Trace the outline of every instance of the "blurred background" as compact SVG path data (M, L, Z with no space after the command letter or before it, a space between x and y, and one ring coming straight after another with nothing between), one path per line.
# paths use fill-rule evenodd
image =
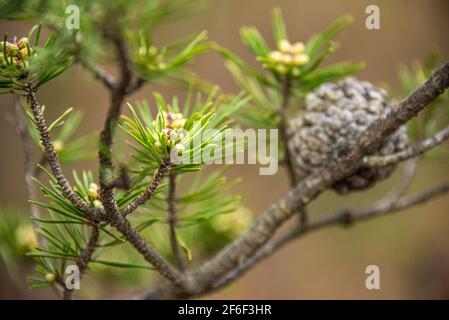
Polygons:
M449 251L447 247L449 239L449 197L445 196L406 211L359 224L347 229L335 228L318 231L286 246L225 289L205 298L260 299L414 299L449 299ZM268 0L221 0L211 1L208 9L188 19L161 26L155 36L155 41L164 43L175 38L208 30L210 39L253 62L254 58L240 42L239 28L245 25L255 25L266 38L271 40L270 12L273 7L280 6L292 41L304 41L313 34L320 31L337 16L350 13L356 21L337 38L341 46L331 60L365 61L366 67L357 77L379 84L387 84L394 92L399 92L397 69L400 63L424 59L430 50L436 48L442 60L449 59L449 2L445 0L422 1L418 0L373 1L347 0L330 1ZM77 67L45 86L39 93L41 103L48 106L49 118L72 106L81 109L84 116L76 136L99 130L103 122L108 96L106 90L85 71ZM0 96L0 207L27 213L27 200L23 175L21 145L12 122L12 96ZM259 176L257 166L235 166L228 171L229 177L242 177L242 182L235 188L235 192L242 195L244 205L257 215L286 193L288 184L285 172L281 171L275 176ZM400 178L400 169L389 180L364 193L358 193L342 198L329 191L311 205L309 210L311 215L331 213L343 207L366 206L389 191ZM50 290L29 290L25 278L32 270L32 264L23 260L18 266L14 277L0 261L0 298L56 298ZM223 64L223 58L212 52L199 57L191 68L202 77L221 86L224 92L235 93L239 90ZM418 171L409 192L424 190L449 178L449 164L446 156L429 156L420 161ZM124 298L146 287L145 283L128 284L115 278L99 283L88 275L89 289L81 296L87 298ZM150 100L152 91L158 91L168 98L175 93L183 97L184 91L158 86L148 85L129 98L130 102L146 98ZM381 290L367 290L365 286L365 267L372 264L379 265L381 277ZM365 25L365 9L370 3L380 7L381 30L366 30ZM30 29L28 24L1 21L0 33L24 34ZM96 172L97 162L93 160L65 168L67 173L74 169L90 169Z

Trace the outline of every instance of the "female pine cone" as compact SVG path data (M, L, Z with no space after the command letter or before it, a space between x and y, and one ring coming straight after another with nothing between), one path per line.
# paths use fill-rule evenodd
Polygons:
M307 95L305 101L305 112L290 121L287 135L288 139L288 147L292 157L292 163L297 177L301 179L314 170L322 166L334 151L335 147L353 139L362 132L373 122L389 112L391 108L386 92L365 81L360 81L351 77L336 83L326 83ZM333 189L342 195L352 191L369 188L377 182L387 178L395 168L394 164L388 166L372 168L361 167L356 172L334 184ZM404 126L388 137L373 155L388 155L405 149L408 144L408 138Z

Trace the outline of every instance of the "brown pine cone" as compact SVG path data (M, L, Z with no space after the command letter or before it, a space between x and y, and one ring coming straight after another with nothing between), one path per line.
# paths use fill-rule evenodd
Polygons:
M366 81L361 81L350 77L335 83L325 83L312 92L308 94L305 100L305 111L299 116L290 121L288 132L288 146L292 156L294 169L300 180L314 170L322 166L331 155L333 148L355 137L362 132L373 122L389 112L391 106L388 100L387 92ZM395 170L395 164L382 167L370 168L360 168L353 174L339 181L333 185L333 189L340 194L345 194L352 191L369 188L377 182L386 179ZM403 150L408 146L408 139L405 127L401 127L394 133L387 137L378 150L372 154L379 155L386 155Z

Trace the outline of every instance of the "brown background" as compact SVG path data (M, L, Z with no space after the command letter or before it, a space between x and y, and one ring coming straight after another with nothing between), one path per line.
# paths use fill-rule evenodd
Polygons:
M258 266L233 285L209 298L252 298L256 299L351 298L449 298L449 252L447 248L449 229L449 196L399 214L361 224L347 230L333 229L318 232L289 245ZM436 1L326 1L322 0L304 1L221 0L213 2L207 11L187 20L161 27L155 37L157 43L164 43L179 36L208 30L210 38L253 62L253 57L240 42L238 31L242 25L254 25L271 41L270 9L277 5L282 8L292 42L304 40L341 14L351 13L356 21L338 39L342 46L334 56L334 60L364 61L367 65L358 77L377 83L386 83L393 88L398 88L397 67L400 63L424 58L430 49L437 47L443 60L449 58L449 1ZM46 85L39 93L40 100L45 104L51 117L72 106L82 109L85 115L78 135L98 130L103 120L107 104L107 94L103 87L80 69L74 68L64 76ZM10 121L12 99L8 96L0 96L0 203L2 207L11 205L26 208L26 198L22 174L22 152L19 140ZM231 169L230 176L243 176L243 181L236 190L243 195L244 203L257 214L287 192L287 181L283 171L274 176L259 176L255 166L244 166ZM311 214L316 215L333 211L343 206L366 205L388 191L398 178L398 174L367 193L340 198L329 191L310 207ZM233 82L223 65L222 59L216 53L209 53L196 60L192 68L202 76L220 85L227 92L237 92L238 88ZM411 189L416 192L449 178L447 158L429 158L421 161L419 170ZM371 264L377 264L381 270L381 290L371 291L365 289L365 267ZM368 4L377 4L381 11L381 30L367 30L364 23L365 9ZM132 101L144 98L151 99L151 91L158 90L168 96L175 91L149 85L128 100ZM1 22L0 33L24 34L28 27L19 23ZM0 272L0 297L18 297L14 292ZM96 169L96 162L81 163L76 168ZM44 297L38 293L33 293L33 297Z

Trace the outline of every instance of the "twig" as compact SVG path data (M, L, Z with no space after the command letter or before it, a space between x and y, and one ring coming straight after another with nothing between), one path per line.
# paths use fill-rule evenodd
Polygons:
M114 198L113 189L113 166L111 157L112 151L113 137L117 122L121 111L121 107L126 94L126 90L132 78L132 71L129 62L129 53L121 33L116 30L112 31L105 28L104 33L105 38L109 40L116 50L116 54L119 61L120 73L119 79L117 85L110 89L110 104L104 124L103 128L100 134L99 160L100 166L100 175L99 179L100 185L100 199L105 209L106 213L110 215L117 214L117 206Z
M97 247L99 238L99 232L98 221L93 221L92 224L90 236L87 244L80 254L80 256L76 259L76 263L79 269L80 277L84 274L87 269L88 265L92 258L94 252ZM65 285L64 288L63 300L70 300L72 297L73 289L69 289Z
M288 147L288 137L287 133L288 129L288 103L290 95L291 87L291 82L289 77L285 77L282 83L282 99L281 108L280 112L281 118L280 126L281 138L285 145L284 156L284 161L287 168L291 187L295 186L297 182L296 175L293 167L292 158L290 151Z
M286 76L283 81L281 86L282 90L282 100L280 113L281 115L280 130L281 134L281 138L285 145L284 150L284 157L283 162L287 168L287 172L289 179L290 184L290 188L294 187L298 182L296 173L293 166L293 162L292 155L288 146L288 123L289 119L288 108L288 104L290 96L291 88L291 82L290 77ZM307 220L307 212L306 208L303 208L298 211L299 224L304 225Z
M195 289L190 277L185 276L169 264L155 249L148 245L144 239L131 225L122 215L114 215L109 221L111 225L117 229L144 258L148 262L163 276L170 281L176 286L189 292Z
M168 196L167 200L168 204L168 210L169 218L168 216L169 233L170 241L175 260L178 267L180 271L185 271L185 265L181 250L180 249L176 233L177 218L176 209L176 173L170 171L169 177Z
M203 264L196 270L192 272L192 276L197 284L199 292L207 292L216 280L238 267L241 261L256 254L272 237L278 228L296 212L304 207L337 181L351 174L361 166L363 157L377 149L387 135L392 133L422 110L431 102L449 87L449 63L446 63L432 73L431 77L408 97L394 107L391 112L373 123L353 141L348 141L345 145L340 147L323 167L312 173L300 182L284 197L274 204L258 218L248 232L228 245L212 258ZM177 297L187 295L178 289L165 284L163 290L157 293L166 297Z
M364 158L364 162L367 166L374 167L383 166L393 164L412 158L416 157L432 149L446 140L449 139L449 126L439 132L432 137L420 142L415 145L408 148L400 152L389 155L383 156L368 156Z
M31 109L45 152L50 168L62 191L66 198L79 209L84 212L87 216L94 217L95 215L95 210L91 207L73 191L63 173L56 153L44 118L41 111L41 108L37 101L35 94L35 90L33 86L30 82L27 82L25 86L25 90L27 102Z
M414 158L416 159L410 159L409 161L405 162L403 172L398 184L390 193L386 196L385 201L392 201L392 202L397 200L403 195L410 185L413 179L416 172L417 167L418 159Z
M134 82L130 84L126 90L126 94L130 94L133 93L142 87L146 82L144 79L140 78L139 78L134 81Z
M90 64L86 61L82 59L78 58L78 60L84 68L93 74L93 75L96 79L101 81L105 87L111 90L113 90L114 89L116 85L116 81L115 77L110 74L104 70L104 69L99 66Z
M131 203L125 208L120 213L125 217L136 209L141 205L145 204L152 196L155 192L159 186L162 180L169 172L173 164L168 160L167 160L161 164L156 173L151 183L146 190Z

